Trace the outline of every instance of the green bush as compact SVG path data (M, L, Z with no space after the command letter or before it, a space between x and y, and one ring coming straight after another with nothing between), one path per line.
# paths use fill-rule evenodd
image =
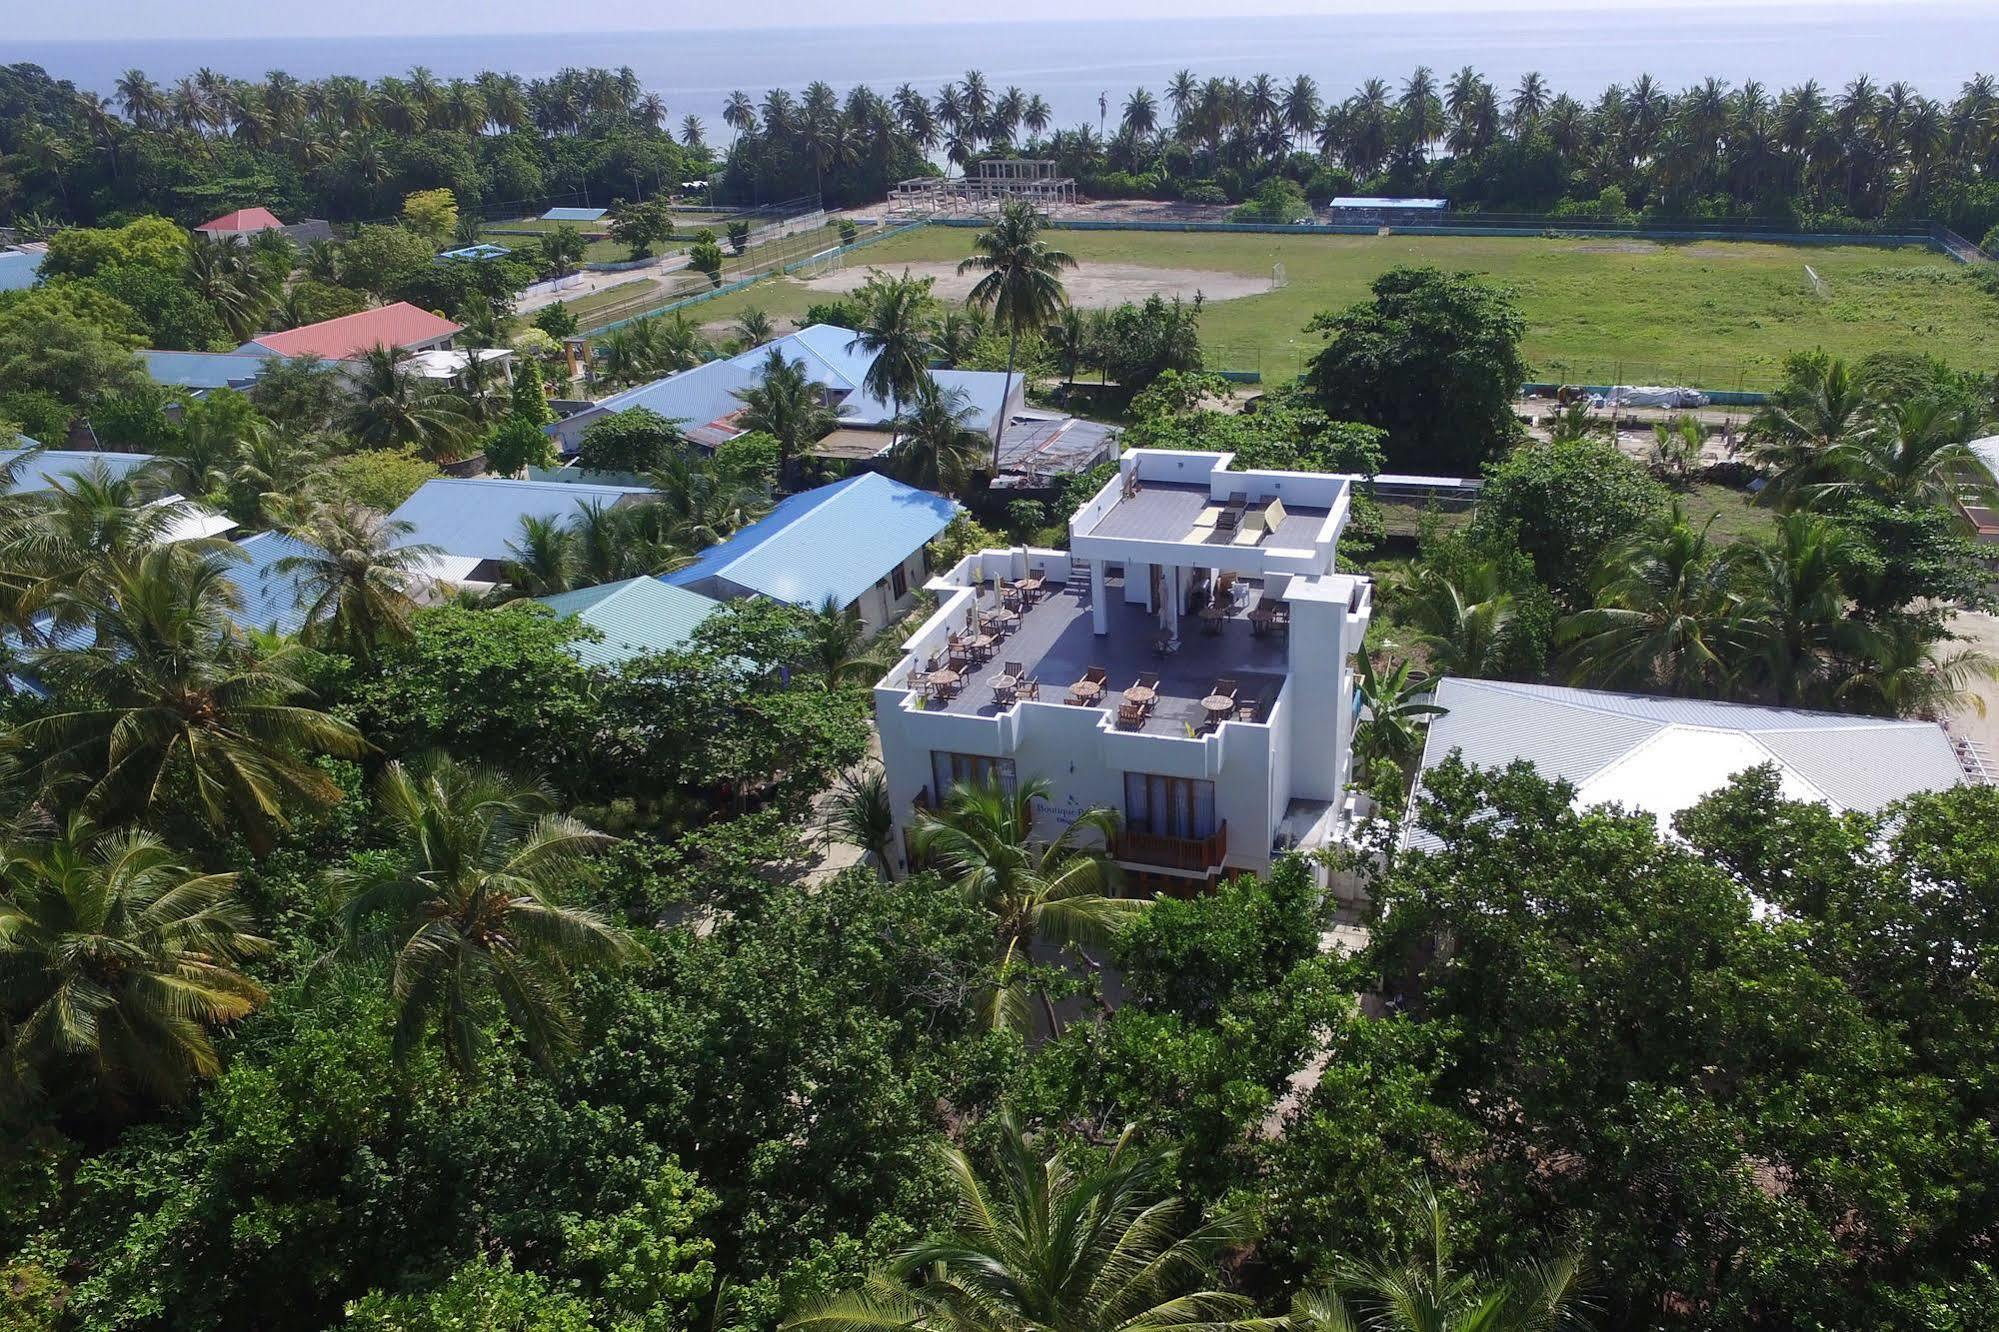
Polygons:
M732 250L738 255L743 254L747 247L751 227L747 220L738 219L730 221L727 225L727 235Z

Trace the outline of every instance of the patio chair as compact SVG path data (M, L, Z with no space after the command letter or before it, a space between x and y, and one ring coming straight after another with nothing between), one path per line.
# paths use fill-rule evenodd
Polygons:
M1003 663L1002 673L1018 682L1024 682L1025 674L1022 664L1016 661L1008 660Z
M1016 686L1009 684L995 683L992 687L993 702L1001 706L1009 706L1017 701L1016 692Z
M1239 692L1239 686L1237 680L1231 677L1223 677L1215 680L1213 687L1213 691L1216 696L1235 699Z
M1135 682L1137 687L1151 690L1157 692L1161 680L1157 673L1147 672L1140 672Z
M1082 678L1086 682L1094 684L1100 687L1105 686L1108 680L1108 674L1107 669L1100 666L1092 666L1087 668Z
M1121 703L1118 709L1116 725L1121 730L1136 730L1143 726L1146 716L1146 710L1139 705L1130 703Z
M1017 698L1029 701L1039 701L1040 695L1040 682L1032 677L1026 677L1021 680L1016 689Z
M1242 517L1242 510L1231 506L1222 510L1215 518L1214 529L1218 534L1232 535L1238 531Z

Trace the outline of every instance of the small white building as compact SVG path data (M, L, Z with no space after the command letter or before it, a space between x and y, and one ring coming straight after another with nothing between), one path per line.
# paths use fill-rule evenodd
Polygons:
M928 584L941 603L875 690L884 763L900 828L967 780L1046 778L1054 797L1039 813L1046 834L1095 805L1117 810L1124 822L1114 855L1138 890L1195 891L1228 871L1266 872L1279 851L1328 843L1345 824L1355 694L1352 664L1372 612L1370 581L1335 571L1335 546L1349 515L1349 479L1331 474L1230 470L1231 454L1135 449L1122 457L1118 474L1070 519L1071 551L1018 548L974 553ZM988 649L973 641L996 613L1002 637Z

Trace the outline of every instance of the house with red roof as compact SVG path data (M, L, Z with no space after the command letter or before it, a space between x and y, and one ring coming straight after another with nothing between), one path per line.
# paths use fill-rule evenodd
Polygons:
M331 361L354 360L379 345L414 352L448 348L462 326L407 302L396 303L280 332L264 333L239 348L240 352L287 357L315 356Z
M246 240L253 235L270 230L283 230L285 224L265 207L255 207L236 210L213 219L193 229L194 233L214 239L231 239Z

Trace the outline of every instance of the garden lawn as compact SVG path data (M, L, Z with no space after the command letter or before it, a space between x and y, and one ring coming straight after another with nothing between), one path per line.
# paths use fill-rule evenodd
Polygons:
M1292 377L1321 342L1302 328L1313 314L1365 298L1370 280L1395 264L1425 264L1480 273L1515 289L1526 319L1525 355L1538 377L1572 382L1689 383L1715 389L1771 388L1788 353L1819 348L1851 358L1886 349L1920 348L1959 366L1989 370L1999 339L1999 301L1976 286L1970 270L1926 249L1721 242L1660 243L1614 238L1351 237L1053 230L1047 238L1087 267L1093 263L1266 276L1281 261L1289 286L1208 306L1201 329L1211 368L1257 370L1270 380ZM973 231L932 225L849 254L848 265L884 267L957 260L970 252ZM749 305L793 321L821 296L796 280L774 280L688 310L702 324L728 322ZM1823 278L1828 294L1816 295L1805 273L1807 263Z

